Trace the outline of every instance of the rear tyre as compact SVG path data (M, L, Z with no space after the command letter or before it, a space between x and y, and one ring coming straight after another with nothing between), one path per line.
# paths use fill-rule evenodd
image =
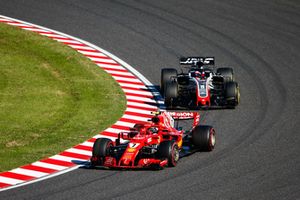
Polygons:
M176 99L178 95L178 86L177 82L172 81L168 81L165 85L165 91L164 89L165 93L164 95L165 97L165 106L168 108L172 108L174 105L174 99Z
M226 97L227 106L230 108L234 108L239 104L240 100L240 93L238 84L235 82L229 82L226 84L225 99Z
M177 77L177 70L173 68L164 68L166 69L162 69L161 72L161 94L164 95L164 93L165 87L167 82L171 80L171 77Z
M210 126L197 126L193 129L192 133L192 137L191 140L193 147L199 150L204 151L212 151L214 148L216 143L215 130Z
M92 153L92 157L91 162L92 166L101 165L102 165L105 157L109 155L109 150L113 145L113 141L107 138L97 138L93 146Z
M230 82L234 81L234 77L233 70L232 68L218 68L217 71L217 73L224 77L225 82Z
M176 166L179 159L179 148L175 141L165 141L161 142L158 148L157 154L160 159L167 159L168 161L168 166L170 167L174 167Z

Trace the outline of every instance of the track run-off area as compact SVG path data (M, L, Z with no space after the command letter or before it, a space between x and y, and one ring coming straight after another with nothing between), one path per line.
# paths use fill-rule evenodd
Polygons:
M151 118L151 111L156 111L159 103L159 95L148 80L140 74L133 68L121 60L104 50L89 43L62 33L15 19L4 16L0 16L0 22L15 26L28 31L32 31L60 42L73 48L95 62L95 64L108 73L118 82L125 94L127 101L127 108L123 116L113 125L92 138L65 151L50 157L6 172L0 173L0 191L10 189L56 176L76 169L85 165L89 160L92 154L92 149L93 143L97 138L102 137L116 139L119 132L124 131L128 131L135 123L144 122ZM157 97L156 97L152 94L157 94Z
M236 1L219 0L213 1L204 0L196 1L192 0L182 1L177 0L155 1L138 0L120 1L93 0L87 1L72 0L21 1L15 0L5 1L0 0L0 14L59 31L83 40L83 41L68 37L85 47L89 46L102 56L108 56L114 64L120 68L112 73L110 68L100 67L112 74L122 87L127 90L128 109L125 114L110 131L112 136L116 130L135 122L136 118L122 119L134 113L139 113L139 117L147 118L151 109L155 109L153 95L141 85L160 85L160 69L167 67L173 67L179 69L179 56L214 56L218 67L233 67L236 79L240 86L241 104L235 109L201 111L202 123L215 126L217 136L216 149L211 153L201 152L181 159L176 167L157 171L100 170L80 168L70 161L78 169L45 180L0 192L0 199L157 199L300 199L300 142L299 129L300 71L298 65L300 61L300 2L294 0L248 1L244 0ZM94 138L80 146L66 151L67 155L58 155L54 158L69 157L70 153L89 152ZM134 79L142 88L133 89L127 79ZM135 68L127 68L123 62L111 56L110 52ZM138 103L151 101L143 112L138 111L145 107ZM93 43L109 52L88 45L84 41ZM50 158L44 161L49 166L56 165ZM149 82L134 77L141 73ZM46 172L34 174L39 176ZM9 182L13 185L18 183Z

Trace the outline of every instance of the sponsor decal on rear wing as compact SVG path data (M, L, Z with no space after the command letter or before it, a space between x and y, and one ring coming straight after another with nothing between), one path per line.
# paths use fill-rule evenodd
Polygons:
M194 119L193 123L193 127L197 126L199 124L200 120L200 114L197 112L166 112L175 120L183 120Z
M153 122L158 122L160 121L164 123L166 127L174 127L174 120L186 120L193 119L193 127L198 125L198 124L200 120L200 115L198 112L194 112L178 111L177 112L175 111L172 112L168 111L160 112L162 111L153 111L155 112L151 112L151 114L156 115L150 120ZM161 117L163 118L160 118Z
M174 118L172 119L178 120L193 119L194 119L194 116L198 113L196 112L168 112L168 114L169 114Z
M180 59L180 64L183 65L193 65L191 64L198 65L214 65L215 61L214 63L214 57L183 57L181 58Z

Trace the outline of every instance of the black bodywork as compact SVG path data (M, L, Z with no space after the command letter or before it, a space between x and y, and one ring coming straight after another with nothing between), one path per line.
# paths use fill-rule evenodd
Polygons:
M218 68L214 67L214 57L189 57L185 58L180 58L180 65L187 65L188 71L186 72L177 73L177 70L170 68L162 69L161 86L161 90L162 94L165 98L165 104L168 109L175 109L186 108L190 109L213 108L234 108L239 102L239 88L237 82L234 81L233 70L232 68ZM209 98L205 104L200 104L198 100L202 98L201 95L205 97L205 92L209 94Z

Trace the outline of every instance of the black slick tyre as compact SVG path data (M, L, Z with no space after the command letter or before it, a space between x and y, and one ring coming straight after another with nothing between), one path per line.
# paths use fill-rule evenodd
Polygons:
M168 81L165 85L164 95L165 97L165 106L168 108L172 108L174 105L174 99L176 99L178 95L178 86L177 82L172 81Z
M201 125L203 126L197 126L193 129L192 134L191 142L194 148L198 149L196 150L207 151L211 151L214 149L216 142L215 131L212 126L207 126Z
M161 70L161 94L164 95L164 91L166 83L171 80L172 77L175 77L173 78L177 77L177 70L173 68L165 68Z
M234 108L239 104L240 100L240 93L238 84L235 82L229 82L226 84L225 93L225 97L227 104L228 107L230 108Z
M232 68L218 68L217 70L217 74L219 74L224 77L225 82L229 82L234 81L234 77L233 70Z
M168 166L170 167L174 167L176 166L179 159L179 148L176 142L174 141L165 141L161 142L158 148L158 150L157 154L160 159L167 159L168 161Z
M91 163L93 166L98 165L102 165L103 163L104 158L109 155L109 148L113 146L113 141L107 138L98 138L94 143L92 151L92 156Z

